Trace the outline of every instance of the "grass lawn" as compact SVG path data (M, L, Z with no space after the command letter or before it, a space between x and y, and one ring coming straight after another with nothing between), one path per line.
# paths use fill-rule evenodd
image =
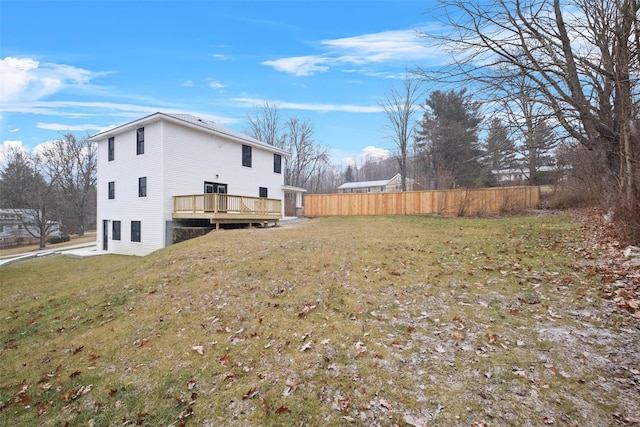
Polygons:
M451 219L422 217L325 218L276 228L220 231L167 248L143 258L108 255L80 259L58 255L15 263L0 268L0 425L79 425L218 426L222 425L513 426L569 425L586 426L625 425L640 417L640 350L638 330L610 310L610 302L602 298L601 286L583 230L566 215L491 219Z

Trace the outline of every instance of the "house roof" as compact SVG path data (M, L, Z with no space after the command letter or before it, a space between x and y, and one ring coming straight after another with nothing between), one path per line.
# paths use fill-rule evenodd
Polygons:
M266 149L288 157L289 153L276 147L265 143L249 136L232 130L219 125L211 121L205 120L190 114L157 112L144 117L100 132L91 136L88 140L96 142L131 129L139 127L162 119L185 126L199 129L217 135L223 135L233 140L254 146Z
M345 183L339 186L338 189L344 189L361 188L381 186L385 186L389 184L394 178L400 174L398 174L390 179L384 180L369 181L353 182Z
M304 188L286 185L282 185L282 187L281 187L284 191L297 192L304 193L308 191Z
M491 170L491 173L496 174L514 174L518 173L529 174L529 167L520 167L518 168L511 168L496 170ZM560 168L553 166L541 166L535 169L539 172L547 172L559 170Z

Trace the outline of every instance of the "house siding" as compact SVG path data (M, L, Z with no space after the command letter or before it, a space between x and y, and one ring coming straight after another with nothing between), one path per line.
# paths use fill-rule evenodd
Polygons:
M159 115L155 121L144 121L145 135L144 154L136 155L136 128L135 122L125 126L117 133L98 139L97 228L97 250L103 250L103 221L108 220L108 252L126 254L145 255L172 243L170 229L173 223L173 196L204 193L204 182L227 184L227 193L235 195L259 197L259 187L267 187L269 198L284 200L283 175L274 172L273 151L258 144L245 143L220 134L173 122ZM250 145L252 149L252 167L242 167L242 144ZM131 242L131 221L141 221L141 242ZM112 238L112 221L121 221L121 240L115 242ZM140 177L147 177L147 197L138 197L138 181ZM114 160L108 162L108 136L114 136ZM108 182L115 182L115 197L112 201L108 199Z
M157 207L162 205L162 171L161 122L157 122L145 125L145 147L144 154L136 155L136 128L132 128L115 136L115 143L114 147L115 157L113 161L108 161L108 147L107 138L98 142L98 189L97 193L99 214L97 240L98 249L103 249L103 220L110 221L108 231L108 251L124 254L145 255L165 245L165 235L154 230L164 230L163 214ZM141 221L141 242L131 242L131 221ZM121 221L121 241L112 240L112 223L115 219ZM138 197L138 181L140 177L147 177L147 197ZM109 201L107 193L108 183L115 182L115 198Z
M252 167L242 167L242 143L194 129L186 128L170 122L164 122L165 142L164 157L172 161L167 162L164 174L165 190L169 196L165 202L164 208L166 220L170 220L173 207L172 195L203 194L205 181L227 184L227 190L229 194L255 197L259 197L259 187L267 187L269 198L284 199L282 174L273 173L273 153L257 146L252 146Z

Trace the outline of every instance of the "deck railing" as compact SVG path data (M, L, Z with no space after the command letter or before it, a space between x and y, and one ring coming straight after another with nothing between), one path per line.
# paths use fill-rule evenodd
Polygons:
M281 200L275 199L214 193L212 194L182 195L173 197L173 210L174 214L225 214L262 215L280 215L282 211Z

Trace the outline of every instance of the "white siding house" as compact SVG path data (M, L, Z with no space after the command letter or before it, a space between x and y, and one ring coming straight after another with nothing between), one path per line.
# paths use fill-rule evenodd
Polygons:
M283 216L284 182L284 158L287 153L275 147L188 114L171 114L159 112L99 133L89 138L98 144L97 215L97 250L123 254L143 255L172 244L173 227L181 225L206 225L235 222L246 223L268 221L275 222ZM214 193L217 206L222 206L216 197L224 197L224 210L209 210L202 204L213 205L205 198L204 193ZM254 206L266 206L267 202L278 209L261 217ZM239 204L237 209L231 209L231 198L236 196Z
M0 249L31 243L39 242L39 229L34 220L34 211L26 209L0 209ZM49 236L60 236L60 223L57 221L51 221L48 225Z
M338 193L360 193L383 192L398 192L402 190L401 174L397 174L389 180L365 181L344 183L337 188ZM411 179L406 179L406 186L407 191L413 191L414 187L414 181Z

